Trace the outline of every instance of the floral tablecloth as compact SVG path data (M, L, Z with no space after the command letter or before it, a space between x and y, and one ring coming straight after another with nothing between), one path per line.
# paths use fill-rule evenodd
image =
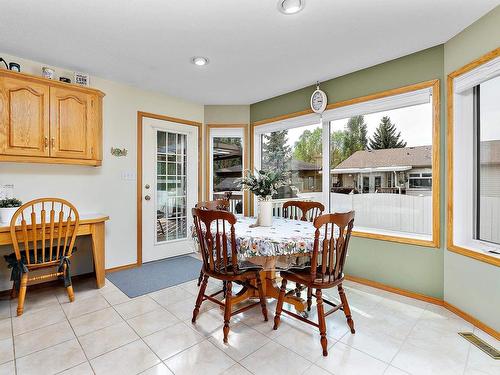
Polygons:
M292 268L302 268L310 264L310 253L313 249L315 229L311 222L305 222L280 218L274 218L272 227L250 227L256 222L256 218L244 217L238 217L235 226L235 233L239 267L244 268L254 267L258 265L270 270L272 269L281 270ZM196 237L195 232L192 237Z

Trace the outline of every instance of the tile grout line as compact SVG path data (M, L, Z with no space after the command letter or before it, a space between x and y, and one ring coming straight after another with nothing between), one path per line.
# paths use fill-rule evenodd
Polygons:
M13 322L12 311L11 307L12 303L12 299L13 298L9 299L9 314L11 326L11 332L12 340L13 352L14 360L13 358L15 374L17 375L17 364L15 352L15 346L14 335ZM17 310L16 313L17 315Z
M65 311L61 305L61 308L69 324L82 351L94 374L95 374L95 372L85 351L82 346L78 336L77 335L72 324L71 323ZM72 367L62 370L61 372L69 369L72 368ZM81 364L80 362L80 364L73 366L74 368L75 367ZM76 301L76 297L75 295L75 299Z

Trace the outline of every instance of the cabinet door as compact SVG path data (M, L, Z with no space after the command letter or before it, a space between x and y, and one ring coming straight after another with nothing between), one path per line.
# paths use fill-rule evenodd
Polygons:
M50 128L51 146L50 155L53 157L86 159L90 159L92 154L91 125L93 118L94 97L89 94L77 92L70 89L62 88L50 87L50 103L51 113Z
M49 156L48 140L49 134L49 90L48 86L34 83L20 79L1 77L0 82L0 153L6 155L35 156Z

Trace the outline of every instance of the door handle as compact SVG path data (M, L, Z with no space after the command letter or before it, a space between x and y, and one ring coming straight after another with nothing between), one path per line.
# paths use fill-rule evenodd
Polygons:
M147 201L148 201L152 198L148 195L147 195L143 198Z
M44 147L47 148L49 144L48 137L45 137L44 140Z

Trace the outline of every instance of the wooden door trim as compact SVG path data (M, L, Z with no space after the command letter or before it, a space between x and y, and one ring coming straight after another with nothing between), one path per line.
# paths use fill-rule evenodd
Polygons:
M143 118L148 118L167 121L189 126L195 126L198 130L198 200L202 201L202 175L201 177L202 165L201 159L202 151L202 123L168 116L139 111L137 113L137 164L136 207L137 215L136 219L137 223L137 266L142 265L142 189L143 181L142 177L143 167L143 159L142 155L143 151Z
M210 178L209 174L210 170L210 130L218 128L219 129L243 129L243 148L244 152L243 167L244 171L248 169L249 163L251 156L251 152L249 140L249 134L250 125L245 123L233 123L229 124L219 123L210 123L205 126L205 175L205 200L209 200L210 192ZM248 216L250 212L250 207L249 192L243 191L244 211L244 216Z

